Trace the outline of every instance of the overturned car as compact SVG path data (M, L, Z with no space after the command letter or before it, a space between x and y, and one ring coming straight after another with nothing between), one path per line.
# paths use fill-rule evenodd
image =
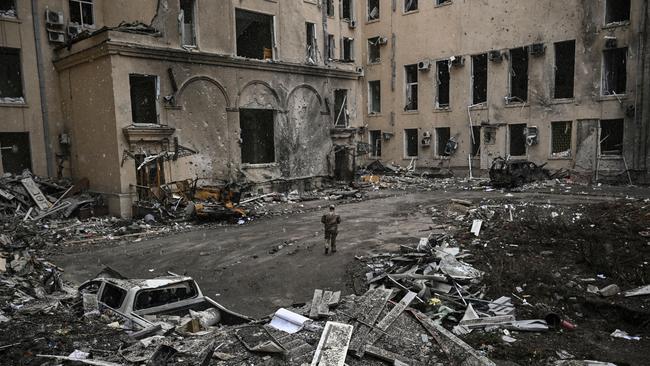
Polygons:
M116 315L124 321L124 327L135 331L155 326L159 322L173 317L179 321L183 318L190 320L197 317L201 318L201 324L210 326L218 324L231 325L252 322L251 318L230 310L203 294L197 283L190 277L173 274L149 279L131 279L123 277L113 271L104 271L95 278L80 285L79 290L84 299L84 304L91 302L96 302L97 310L109 312Z

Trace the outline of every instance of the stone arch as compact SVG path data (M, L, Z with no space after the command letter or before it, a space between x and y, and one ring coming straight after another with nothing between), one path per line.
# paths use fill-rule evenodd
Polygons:
M176 105L182 105L181 101L183 94L187 87L196 82L201 81L205 81L210 83L217 87L223 95L226 102L226 107L228 108L232 106L230 98L225 88L221 83L211 77L205 76L199 75L201 76L195 76L190 78L183 83L179 89L176 94Z
M306 84L302 84L297 86L288 94L286 102L285 109L288 110L289 108L289 104L294 94L295 93L300 89L306 89L312 92L316 97L321 108L323 108L324 105L323 100L320 94L313 86ZM327 111L322 111L325 112Z
M254 80L247 83L239 92L237 98L237 108L240 109L244 108L249 109L268 109L281 111L283 104L279 94L266 82L258 80Z

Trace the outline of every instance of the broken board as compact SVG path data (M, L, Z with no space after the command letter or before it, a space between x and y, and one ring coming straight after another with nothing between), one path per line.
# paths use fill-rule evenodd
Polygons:
M352 325L327 321L312 361L311 366L344 366L349 345L354 328Z
M50 208L50 204L45 196L37 185L31 177L21 179L21 183L27 191L34 201L40 210L47 210Z
M366 341L367 345L373 345L404 311L416 297L415 293L409 291L401 300L398 304L391 309L386 316L377 323L376 328L372 330L368 337ZM362 347L357 353L360 357L363 356L364 349Z
M378 288L377 289L369 290L363 297L353 318L356 322L354 336L349 348L358 356L363 354L362 347L366 344L366 340L371 330L381 313L392 293L391 289Z

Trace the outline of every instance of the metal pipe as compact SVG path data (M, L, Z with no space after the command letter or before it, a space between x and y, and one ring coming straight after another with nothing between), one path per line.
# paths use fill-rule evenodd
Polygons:
M43 128L43 133L45 148L47 175L52 177L53 175L52 148L50 138L48 108L47 97L45 89L45 79L43 64L43 59L41 43L40 26L40 18L38 15L38 7L37 0L31 0L32 19L34 31L34 36L36 55L37 69L39 84L40 103Z

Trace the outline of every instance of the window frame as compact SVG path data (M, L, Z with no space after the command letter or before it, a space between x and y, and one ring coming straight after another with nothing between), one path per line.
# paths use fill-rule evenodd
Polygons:
M449 110L451 106L451 69L450 60L446 59L435 61L435 79L436 83L435 92L435 99L434 101L435 109L440 110ZM447 69L447 74L448 78L447 83L447 104L440 104L441 89L442 83L440 78L441 70L441 65L444 64Z
M616 119L603 119L599 120L598 129L598 142L599 140L598 149L598 158L618 158L623 157L625 152L624 148L625 142L625 119L621 118ZM603 154L602 149L602 144L604 141L602 137L602 122L612 122L614 121L620 121L622 126L621 137L621 146L620 153L616 154Z
M566 159L570 160L573 156L573 121L568 120L566 121L551 121L549 125L549 130L550 128L549 135L550 136L549 143L549 159L561 160ZM553 126L561 123L569 125L569 132L570 130L569 139L569 146L568 150L560 151L554 153L554 131ZM568 151L569 153L566 157L559 154L565 151Z
M12 2L13 5L12 9L10 6L9 10L13 10L13 15L8 15L8 13L0 13L0 19L18 19L18 12L17 5L18 7L17 0L8 0Z
M242 136L242 120L241 115L243 110L245 114L249 111L259 110L258 109L252 108L241 108L237 111L239 111L239 125L238 123L239 132L240 150L239 148L240 156L240 162L243 167L256 167L275 166L278 162L278 143L276 140L277 130L276 123L278 111L271 109L260 109L267 113L271 112L271 121L272 133L271 140L273 144L273 160L265 162L244 162L244 155L242 151L244 148L244 140Z
M419 0L404 0L403 2L402 11L403 9L403 14L410 14L419 11ZM407 7L410 1L416 2L415 3L415 8L411 10L407 10Z
M94 29L96 25L96 20L95 5L94 0L68 0L68 2L70 13L72 13L71 8L73 2L78 3L81 19L81 23L71 22L69 23L77 25L83 28ZM82 4L91 4L91 10L92 14L93 22L92 24L88 24L84 23L83 12Z
M146 125L153 124L160 125L161 112L160 107L160 77L157 75L151 74L129 73L129 94L131 102L132 120L133 125ZM156 118L156 122L142 122L144 123L134 121L134 117L133 102L131 91L131 76L144 77L150 77L155 79L155 94L154 103Z
M404 139L403 144L404 142L404 150L403 154L405 159L415 159L419 158L420 149L419 148L419 129L417 128L407 128L403 130ZM415 131L415 145L416 155L409 155L408 150L408 146L409 138L407 130L408 131Z
M526 157L528 154L528 146L526 143L525 133L527 125L526 123L515 123L511 124L508 124L507 134L508 136L508 145L507 143L508 149L508 155L515 158ZM524 148L523 153L524 154L518 155L513 155L512 152L512 137L513 133L512 130L513 126L523 126L521 125L525 126L523 128L522 139Z
M554 51L554 66L553 95L553 99L558 100L568 99L569 100L575 98L575 81L576 51L576 40L567 40L565 41L555 42L553 47ZM572 91L570 97L557 97L557 90L558 82L557 84L558 77L558 73L559 69L557 65L558 65L558 46L569 43L569 42L573 42L573 71L572 73L573 77L571 81L572 85L571 89ZM602 79L601 84L602 86Z
M627 95L628 91L628 67L629 47L615 47L617 48L606 49L602 51L601 66L601 97L623 96ZM605 94L605 87L607 74L606 63L606 54L610 52L618 51L625 50L625 58L624 56L625 64L625 89L623 93Z
M381 36L376 36L367 39L367 51L368 59L367 61L369 65L373 65L380 64L381 62L381 46L379 43ZM376 48L378 57L376 60L372 60L371 57L371 50L373 47ZM374 45L372 44L372 40L375 40L376 44Z
M370 9L370 1L372 0L367 0L366 3L366 21L369 22L375 22L380 20L381 18L381 1L377 0L377 4L376 9L377 7L377 13L378 13L376 18L371 18L370 15L373 9Z
M488 100L489 84L489 57L487 53L483 53L481 54L475 54L470 57L471 61L470 89L470 94L471 105L482 105L486 104ZM475 66L475 60L479 57L485 57L485 90L485 100L480 102L475 101Z
M382 148L382 142L383 138L381 130L369 130L368 133L368 139L370 147L369 157L371 158L375 158L376 159L381 158ZM378 133L378 137L374 140L373 139L373 132L377 132ZM379 145L378 150L377 147L373 142L377 143L378 141ZM379 154L376 153L379 152Z
M419 77L418 73L417 64L408 64L404 65L405 89L404 96L405 98L404 111L409 112L417 112L419 109ZM408 73L407 68L414 68L414 74L416 78L416 82L408 82ZM415 108L408 108L412 103L413 87L415 87L416 94L415 103ZM409 101L409 92L411 96L411 101Z
M508 95L507 104L525 104L529 103L530 91L530 57L528 51L525 47L517 47L509 50L508 71ZM524 100L519 100L522 98L516 97L518 100L513 101L513 79L516 75L514 71L514 58L512 54L516 50L522 50L526 56L526 96Z
M368 95L368 115L377 115L381 114L381 79L371 80L367 81ZM372 92L372 85L376 83L377 84L378 98L378 106L377 110L373 110L373 106L374 106L373 102L374 98L373 99L374 94Z
M15 97L9 96L4 96L0 95L0 105L23 105L27 104L25 88L25 78L23 66L23 53L21 48L9 47L0 46L0 50L10 50L16 53L18 60L18 69L20 74L18 78L20 83L20 96ZM22 102L9 102L8 99L19 99L22 98Z
M451 134L451 127L437 127L434 129L435 137L435 157L439 159L449 159L451 155L444 153L447 145L451 139L452 135ZM442 130L446 130L448 137L446 142L442 145L440 139Z
M185 17L183 10L180 6L181 2L179 0L179 9L183 17L183 24L179 24L179 28L183 29L182 30L181 35L181 46L183 47L198 48L197 16L198 13L197 8L198 10L197 0L188 0L192 2L192 21L191 25L192 37L192 44L188 44L184 43L185 33L184 23Z
M306 35L305 33L306 46L305 44L306 50L306 58L307 58L306 62L309 63L310 57L314 64L318 64L318 53L317 46L318 38L316 32L316 24L309 22L305 22L305 27ZM312 38L309 37L310 29L311 27Z
M606 0L604 1L603 12L603 23L605 27L612 27L628 25L630 24L632 15L632 1L629 2L628 16L628 20L616 21L608 22L608 5L611 0Z
M349 111L348 107L349 103L350 90L346 89L334 89L334 119L333 124L335 128L345 128L349 127L350 120L348 115ZM345 91L345 96L342 102L341 109L337 112L338 107L336 100L337 93ZM339 116L342 116L344 123L342 124L338 123L339 121Z

